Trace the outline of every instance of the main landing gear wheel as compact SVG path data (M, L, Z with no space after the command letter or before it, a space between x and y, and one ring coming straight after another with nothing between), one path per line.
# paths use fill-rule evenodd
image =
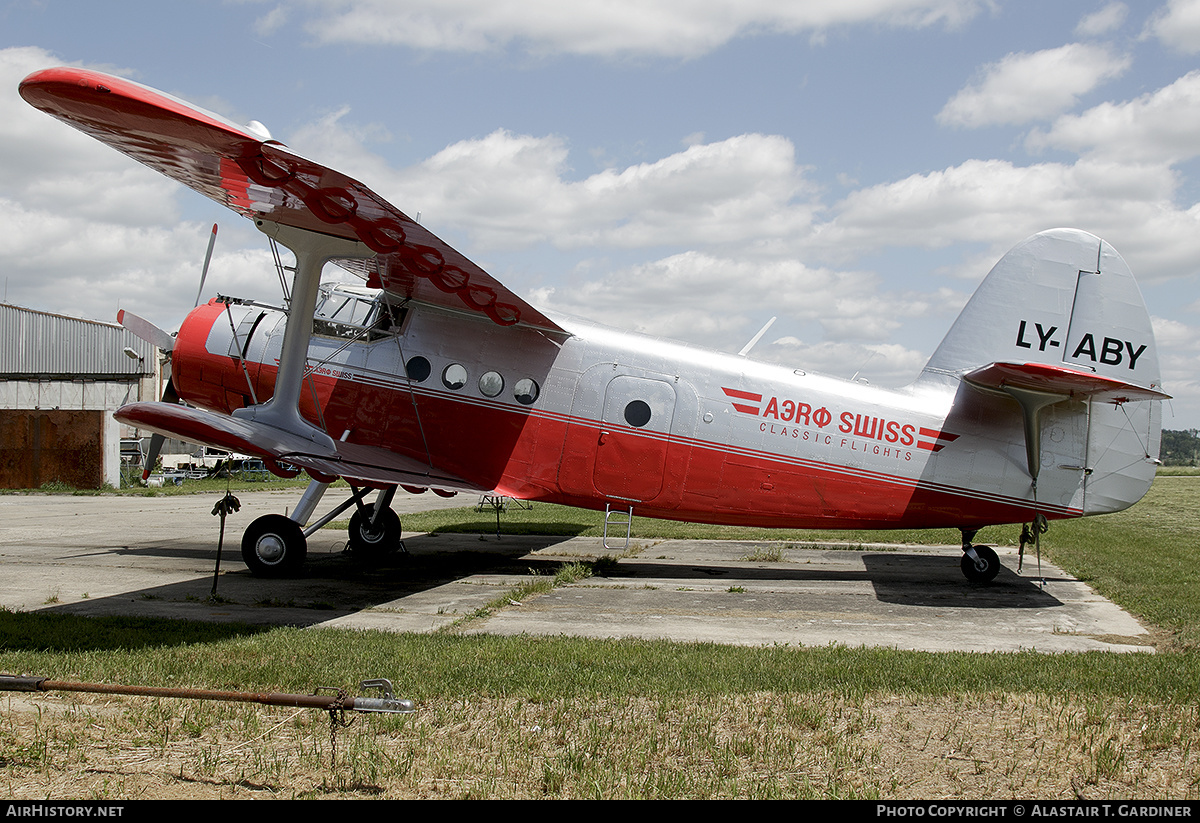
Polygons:
M278 578L297 574L305 561L307 550L306 539L299 524L282 515L270 514L255 519L247 528L242 537L242 556L254 576Z
M996 553L991 547L984 545L974 545L969 547L975 553L976 559L964 553L961 562L961 568L964 575L968 580L974 583L988 583L996 577L1000 568L1000 562Z
M376 560L398 549L401 544L401 522L399 516L389 507L381 510L373 527L370 522L373 509L368 507L357 509L351 518L348 531L348 543L351 553L358 558L368 560Z

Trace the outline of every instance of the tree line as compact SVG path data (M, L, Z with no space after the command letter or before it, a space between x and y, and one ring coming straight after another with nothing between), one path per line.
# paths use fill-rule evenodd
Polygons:
M1160 458L1165 466L1191 466L1200 465L1200 429L1178 430L1164 430L1162 432Z

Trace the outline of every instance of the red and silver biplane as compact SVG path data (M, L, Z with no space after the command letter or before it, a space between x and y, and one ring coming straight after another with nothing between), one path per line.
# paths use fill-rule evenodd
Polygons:
M994 550L971 542L982 526L1076 517L1123 510L1142 497L1154 476L1159 446L1161 385L1152 327L1137 285L1122 258L1100 238L1070 228L1043 232L1020 243L992 269L913 384L888 390L553 316L530 305L419 224L355 180L291 152L255 123L243 127L128 80L76 68L54 68L30 74L19 87L26 101L241 214L296 256L294 279L285 309L221 297L191 311L174 338L126 312L121 322L171 353L171 378L163 402L138 402L119 409L117 419L142 429L260 457L277 473L303 468L314 480L291 516L267 515L251 523L243 537L243 558L256 575L295 574L306 557L305 526L330 481L345 477L355 492L334 513L354 507L348 545L364 555L398 546L401 523L389 505L396 491L483 492L658 518L725 524L817 528L958 527L963 535L963 573L973 581L991 580L1000 567ZM362 276L364 288L322 285L322 269L330 261Z

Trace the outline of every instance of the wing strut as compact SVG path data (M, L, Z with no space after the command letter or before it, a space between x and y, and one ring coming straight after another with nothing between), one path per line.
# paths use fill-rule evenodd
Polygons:
M270 426L305 438L331 452L336 453L334 442L330 436L305 420L299 412L299 404L321 275L324 264L334 258L371 258L375 254L363 243L286 226L264 220L256 220L257 228L292 251L297 262L278 372L273 396L265 403L234 410L233 417Z
M1070 395L1047 392L1006 385L1001 388L1020 405L1022 413L1027 462L1028 469L1036 495L1037 482L1041 463L1041 414L1044 409L1061 402L1071 399Z

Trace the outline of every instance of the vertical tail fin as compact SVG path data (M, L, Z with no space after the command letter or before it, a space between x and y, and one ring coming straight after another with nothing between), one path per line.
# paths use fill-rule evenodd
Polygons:
M945 382L961 379L1020 417L1029 476L1036 497L1042 468L1053 470L1045 480L1086 514L1123 509L1141 497L1153 479L1161 435L1159 400L1164 398L1152 325L1140 292L1127 264L1111 246L1085 231L1058 229L1040 233L1017 245L1001 259L982 282L924 369L921 380ZM1062 457L1077 454L1084 459L1081 466ZM1043 501L1052 489L1042 484Z
M998 262L978 288L926 366L925 373L961 374L995 362L1031 363L1070 368L1153 390L1161 390L1161 376L1151 323L1140 291L1127 264L1110 245L1085 231L1060 229L1039 233L1017 245Z

